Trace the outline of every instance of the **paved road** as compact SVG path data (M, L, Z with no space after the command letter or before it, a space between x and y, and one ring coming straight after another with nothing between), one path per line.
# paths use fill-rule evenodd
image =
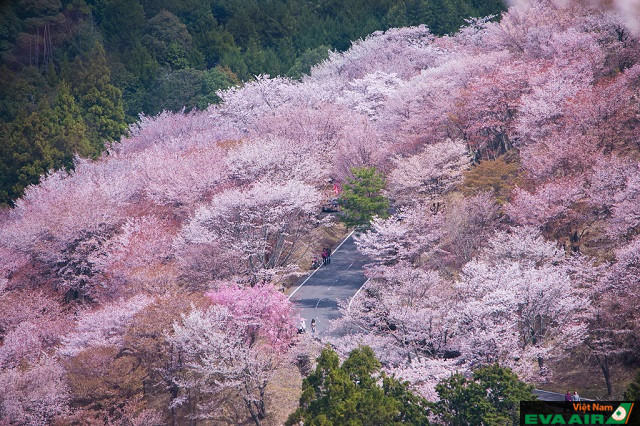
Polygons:
M357 251L352 234L333 252L330 264L315 270L311 276L301 279L296 290L291 294L290 299L301 311L301 315L306 321L307 331L310 332L311 319L315 318L317 323L317 335L327 337L327 327L329 322L339 316L338 301L350 299L366 280L363 274L363 266L371 261Z
M564 394L536 389L534 389L533 392L538 398L539 400L546 401L565 401L565 396ZM581 401L592 401L594 400L583 398L581 396Z
M540 390L538 389L534 389L533 393L537 396L539 400L548 401L565 401L565 397L564 394Z

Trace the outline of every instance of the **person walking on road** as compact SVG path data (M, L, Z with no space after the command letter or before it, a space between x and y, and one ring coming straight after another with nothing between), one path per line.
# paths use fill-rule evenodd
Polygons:
M322 256L323 264L326 265L328 264L329 253L328 248L324 248L321 255Z
M327 248L327 264L330 264L331 262L331 255L332 253L330 248Z

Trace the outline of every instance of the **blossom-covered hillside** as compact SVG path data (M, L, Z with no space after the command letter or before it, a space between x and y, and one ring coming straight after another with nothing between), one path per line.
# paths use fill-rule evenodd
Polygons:
M114 145L97 161L77 159L74 173L54 172L27 190L13 209L2 212L0 231L0 384L0 417L11 423L94 421L145 424L180 422L189 417L222 422L250 416L258 423L270 415L264 394L277 369L288 365L295 348L295 312L278 288L295 276L315 228L335 223L318 213L332 195L332 182L346 182L353 167L372 166L387 175L386 193L394 213L387 219L376 218L359 240L360 249L376 260L366 272L371 280L333 327L359 331L334 345L345 351L360 343L371 345L385 368L408 380L429 399L436 398L432 385L452 373L499 361L532 382L552 381L558 365L597 363L609 394L618 394L615 369L639 367L640 237L639 38L621 14L571 3L560 7L546 1L512 7L498 22L476 18L454 36L434 37L425 26L374 33L344 53L334 53L301 81L264 77L218 94L224 102L201 112L143 117L124 141Z

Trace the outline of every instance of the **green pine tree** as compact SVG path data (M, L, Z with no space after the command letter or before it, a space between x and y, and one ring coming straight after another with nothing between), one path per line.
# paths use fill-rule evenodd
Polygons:
M402 424L421 425L428 425L429 403L409 390L407 384L386 376L380 372L381 365L370 348L365 346L352 351L341 366L336 352L328 348L324 349L317 361L317 368L303 382L303 389L299 408L291 415L285 424L293 425L303 421L305 425L398 425Z
M519 380L516 374L508 368L502 368L497 364L475 370L471 379L467 379L461 374L455 374L439 383L436 387L440 400L436 404L435 412L444 424L453 425L485 424L498 425L514 425L519 423L519 401L524 400L535 400L536 398L532 393L533 387Z
M73 159L76 154L85 157L94 156L100 153L92 147L87 135L87 127L82 117L80 109L76 103L68 83L64 82L59 85L57 96L51 106L51 120L57 124L50 138L53 148L62 153L62 161L54 165L56 168L65 167L69 169L73 167Z
M313 49L309 49L305 51L297 58L292 66L287 73L290 77L298 79L306 74L310 74L311 68L315 65L327 59L329 56L330 47L326 45L322 45Z
M84 60L79 59L75 60L75 84L74 89L76 97L79 101L88 130L88 136L92 146L98 152L104 150L105 142L117 141L127 128L122 99L122 92L110 82L111 73L107 63L105 52L101 44L97 44L91 51Z
M375 167L354 167L350 169L354 178L348 179L340 198L340 203L344 212L343 220L348 226L367 225L374 216L378 216L384 218L388 217L389 201L381 194L385 186L385 178L383 174L377 171Z
M3 170L2 183L2 193L7 195L8 199L3 199L2 202L8 204L22 195L26 187L39 182L40 176L55 168L56 163L61 162L63 154L52 146L50 136L56 131L55 124L51 119L52 115L51 109L45 105L40 109L30 114L23 112L19 114L17 118L5 131L2 157L4 165L0 168Z
M633 381L628 385L627 389L624 394L623 399L627 401L640 401L640 369L636 375Z

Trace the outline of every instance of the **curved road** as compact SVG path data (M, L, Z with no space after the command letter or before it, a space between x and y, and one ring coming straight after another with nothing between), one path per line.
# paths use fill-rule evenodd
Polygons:
M308 333L310 331L312 319L316 318L317 336L327 336L327 327L330 321L339 317L338 301L348 301L359 289L366 280L363 273L363 266L371 261L358 251L352 233L333 251L330 264L322 266L314 271L307 277L302 279L289 298L301 311L301 316L305 319Z

